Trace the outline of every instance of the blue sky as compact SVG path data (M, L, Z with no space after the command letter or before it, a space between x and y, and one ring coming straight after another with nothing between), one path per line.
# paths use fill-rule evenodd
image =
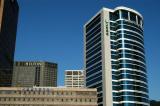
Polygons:
M83 25L97 12L103 7L112 8L119 6L124 6L132 8L140 12L144 17L144 34L146 53L147 66L149 87L149 95L151 99L160 100L160 39L160 11L159 13L160 8L159 3L160 5L160 0L78 0L22 0L18 0L20 9L18 26L16 47L15 56L15 60L43 60L58 63L58 85L63 87L64 81L64 70L69 69L83 69Z

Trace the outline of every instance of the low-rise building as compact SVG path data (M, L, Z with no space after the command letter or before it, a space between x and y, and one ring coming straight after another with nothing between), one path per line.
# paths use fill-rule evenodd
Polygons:
M68 87L76 87L81 88L85 86L84 79L85 79L84 74L84 70L65 70L65 86Z
M97 90L93 88L71 88L49 87L28 87L30 88L22 87L0 87L0 106L97 106Z

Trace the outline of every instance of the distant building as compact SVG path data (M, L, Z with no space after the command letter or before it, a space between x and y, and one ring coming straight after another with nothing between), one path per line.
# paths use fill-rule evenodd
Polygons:
M30 88L12 87L0 87L0 106L97 106L97 91L96 89L80 88L65 88L47 87L36 87Z
M65 73L65 86L68 87L84 87L85 83L84 85L84 70L66 70Z
M18 21L18 13L19 9L18 4L16 0L0 0L0 87L3 86L11 86L12 80L13 67L14 59L15 44L16 40L17 25Z
M26 87L41 86L53 86L51 87L57 86L57 67L58 67L56 63L45 62L37 61L18 61L14 63L14 67L13 76L12 86Z
M160 101L152 100L150 102L150 106L160 106Z

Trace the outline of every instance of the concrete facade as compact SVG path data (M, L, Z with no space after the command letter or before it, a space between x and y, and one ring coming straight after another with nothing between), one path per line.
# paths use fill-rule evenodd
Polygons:
M14 87L1 87L0 90L0 106L97 106L97 93L96 89L80 88L65 88L47 87L33 87L28 88Z
M80 88L85 86L84 81L85 77L84 79L84 70L65 70L65 86L68 87L76 87Z
M56 63L45 62L41 61L18 61L14 63L14 68L13 75L12 86L26 87L41 86L50 86L54 87L57 86L57 67L58 67Z

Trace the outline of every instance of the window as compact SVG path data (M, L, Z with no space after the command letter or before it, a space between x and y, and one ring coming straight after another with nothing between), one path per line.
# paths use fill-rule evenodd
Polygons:
M44 101L44 98L41 98L41 101Z
M110 12L110 20L114 20L112 21L116 20L114 18L114 13Z
M82 99L80 99L80 102L82 102Z
M140 26L141 23L141 19L138 15L138 23Z
M128 11L122 10L121 11L121 15L122 17L120 18L124 19L128 19Z
M131 12L130 13L130 20L136 22L136 14L135 14Z
M119 11L117 11L114 13L110 12L110 20L114 21L118 19L119 19Z
M119 11L117 11L113 14L115 14L115 20L119 19Z
M90 102L92 102L92 99L90 99Z

